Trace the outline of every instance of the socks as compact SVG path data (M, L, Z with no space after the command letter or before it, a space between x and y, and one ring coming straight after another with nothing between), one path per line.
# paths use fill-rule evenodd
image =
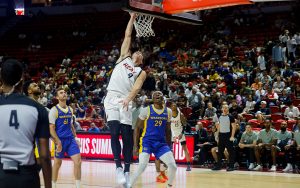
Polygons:
M129 172L130 170L130 163L125 163L125 167L124 172Z
M81 180L75 180L75 182L76 188L81 188Z
M52 181L52 188L56 188L56 182Z

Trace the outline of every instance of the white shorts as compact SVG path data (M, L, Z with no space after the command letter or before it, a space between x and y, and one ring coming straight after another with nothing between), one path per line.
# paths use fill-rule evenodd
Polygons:
M130 102L128 106L128 110L124 109L122 104L121 101L126 98L125 97L116 95L109 94L105 97L104 104L105 111L106 113L107 121L117 120L118 121L122 124L132 125L132 102Z

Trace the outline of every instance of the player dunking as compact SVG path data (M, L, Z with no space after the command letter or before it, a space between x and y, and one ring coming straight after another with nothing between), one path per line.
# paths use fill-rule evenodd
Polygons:
M167 187L172 187L173 182L176 172L177 168L173 154L171 151L170 144L166 142L171 140L171 136L170 125L172 113L171 110L164 105L163 94L159 91L157 91L152 94L153 103L154 104L142 109L138 119L135 131L134 147L136 152L138 151L138 147L137 144L139 143L139 163L137 171L135 172L130 181L129 187L134 185L138 177L143 173L146 168L150 158L150 154L153 153L157 159L159 159L167 165L168 169L168 183ZM143 129L141 137L140 136L140 130Z
M184 150L187 162L187 167L186 171L191 171L190 160L190 156L189 152L187 148L186 141L184 133L185 128L186 124L186 119L184 115L182 114L178 108L176 103L174 101L171 105L172 115L171 123L172 137L172 141L175 142L178 140L182 146L183 150Z
M56 97L59 101L58 105L52 107L49 114L50 130L51 135L56 145L56 149L55 153L52 177L52 188L56 188L56 183L58 176L58 172L62 162L62 158L64 158L64 154L65 152L70 156L74 163L74 173L76 185L76 188L80 188L81 184L80 179L81 181L81 159L79 147L79 143L76 139L76 134L75 129L72 122L72 117L73 111L72 113L71 107L67 106L66 102L67 98L67 92L62 88L58 88L56 92Z
M110 128L111 138L111 146L114 157L114 160L116 164L116 180L117 184L124 184L125 182L129 183L129 178L130 164L132 155L133 145L132 114L132 101L138 93L143 84L143 83L146 78L146 72L139 67L138 66L142 64L143 56L140 51L136 51L131 55L130 47L131 45L131 36L136 15L135 13L130 13L131 17L126 28L124 40L121 47L121 53L113 71L107 88L107 94L104 101L104 105L107 117L107 123ZM120 158L121 148L119 140L120 131L122 135L123 145L123 151L125 167L124 173Z

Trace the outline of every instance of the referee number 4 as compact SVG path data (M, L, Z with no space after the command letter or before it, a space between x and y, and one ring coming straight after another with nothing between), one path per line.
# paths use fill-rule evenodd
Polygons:
M19 125L17 114L17 110L12 110L10 115L9 126L14 127L16 128L14 129L18 129Z

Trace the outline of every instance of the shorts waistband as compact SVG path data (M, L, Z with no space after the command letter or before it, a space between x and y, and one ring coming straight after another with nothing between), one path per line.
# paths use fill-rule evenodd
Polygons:
M125 98L126 96L118 92L112 91L108 91L106 97L109 96L121 98Z

